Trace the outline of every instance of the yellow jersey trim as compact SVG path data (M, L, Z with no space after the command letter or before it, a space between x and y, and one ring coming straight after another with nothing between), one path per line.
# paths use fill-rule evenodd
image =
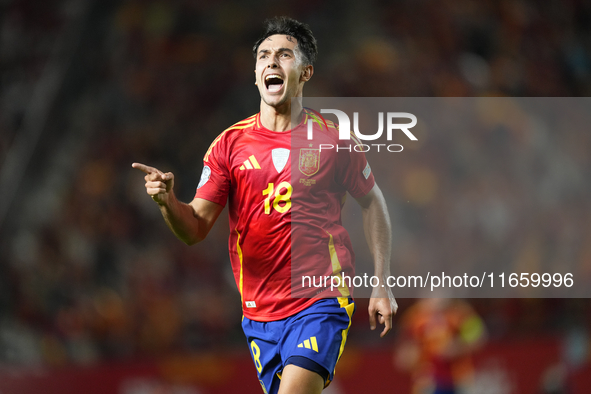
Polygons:
M331 260L333 275L337 275L342 272L342 267L338 259L337 253L334 244L333 236L329 232L325 230L325 232L330 236L328 245L330 258ZM347 297L350 295L348 287L343 283L341 283L338 289L343 297Z
M235 229L235 230L238 235L236 246L237 246L237 251L240 263L239 285L239 290L241 297L241 303L243 303L243 256L241 248L239 244L241 234L239 233L237 229Z
M362 145L362 143L358 138L353 132L350 132L351 139L352 138L355 142L357 147L358 146Z
M225 130L219 135L214 140L208 149L204 157L204 161L207 162L210 154L212 150L227 131L234 130L243 129L249 127L255 124L255 119L252 119L257 116L252 114L252 116L231 126Z

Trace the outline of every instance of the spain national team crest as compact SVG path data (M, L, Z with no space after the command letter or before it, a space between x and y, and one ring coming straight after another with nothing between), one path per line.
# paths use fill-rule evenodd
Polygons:
M299 170L305 175L309 176L313 175L318 172L319 169L320 153L319 149L300 149L299 162Z

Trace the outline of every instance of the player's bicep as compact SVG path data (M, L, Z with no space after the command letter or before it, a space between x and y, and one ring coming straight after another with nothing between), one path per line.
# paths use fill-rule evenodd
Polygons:
M374 202L380 202L384 201L383 195L380 189L375 182L372 188L367 194L362 196L355 199L359 204L364 209L368 208Z
M189 204L193 210L193 215L205 226L206 234L208 233L224 208L223 206L217 203L201 198L195 197Z

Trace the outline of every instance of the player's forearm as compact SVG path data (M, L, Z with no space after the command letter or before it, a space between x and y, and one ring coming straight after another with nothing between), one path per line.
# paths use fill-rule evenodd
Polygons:
M364 231L366 238L374 263L374 275L384 281L390 274L391 240L392 235L390 219L385 200L380 190L376 187L372 193L374 194L368 205L362 207Z
M188 204L178 201L174 193L170 193L167 203L159 205L163 218L168 226L179 239L188 245L197 243L203 240L207 234L207 227L205 223L196 216L192 207Z

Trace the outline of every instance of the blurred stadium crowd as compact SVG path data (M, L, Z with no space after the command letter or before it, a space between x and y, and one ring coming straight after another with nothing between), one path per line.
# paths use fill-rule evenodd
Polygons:
M304 95L324 97L349 96L588 96L591 92L591 3L582 0L430 1L298 1L296 6L289 2L99 1L76 14L77 1L4 0L0 2L0 163L4 163L26 125L31 101L44 80L47 64L69 62L38 143L21 179L5 187L17 188L0 225L0 362L55 365L245 346L240 326L240 299L229 268L225 212L205 243L190 248L173 238L143 187L143 175L129 167L136 160L175 173L177 194L183 201L191 200L201 172L201 160L211 141L226 127L258 111L258 94L254 86L252 49L265 17L286 14L309 23L318 38L320 54L313 81L306 85ZM502 256L523 268L540 261L576 260L591 276L591 134L550 135L532 146L518 132L499 135L479 135L469 142L452 141L440 147L427 140L414 162L399 162L389 179L378 179L388 199L397 236L392 264L412 264L426 253L448 259L479 260L483 255ZM551 333L559 335L577 327L588 333L591 304L583 299L479 299L471 303L483 318L492 341ZM447 188L461 191L467 199L449 211L438 196ZM486 179L457 174L457 167L492 167ZM72 40L71 52L54 50L59 40ZM436 239L459 220L459 229L443 240ZM498 153L510 158L504 167L495 167ZM354 334L351 339L365 344L373 333L366 335ZM526 170L514 176L510 172L517 165ZM400 300L402 312L413 300ZM418 245L419 236L433 241Z

